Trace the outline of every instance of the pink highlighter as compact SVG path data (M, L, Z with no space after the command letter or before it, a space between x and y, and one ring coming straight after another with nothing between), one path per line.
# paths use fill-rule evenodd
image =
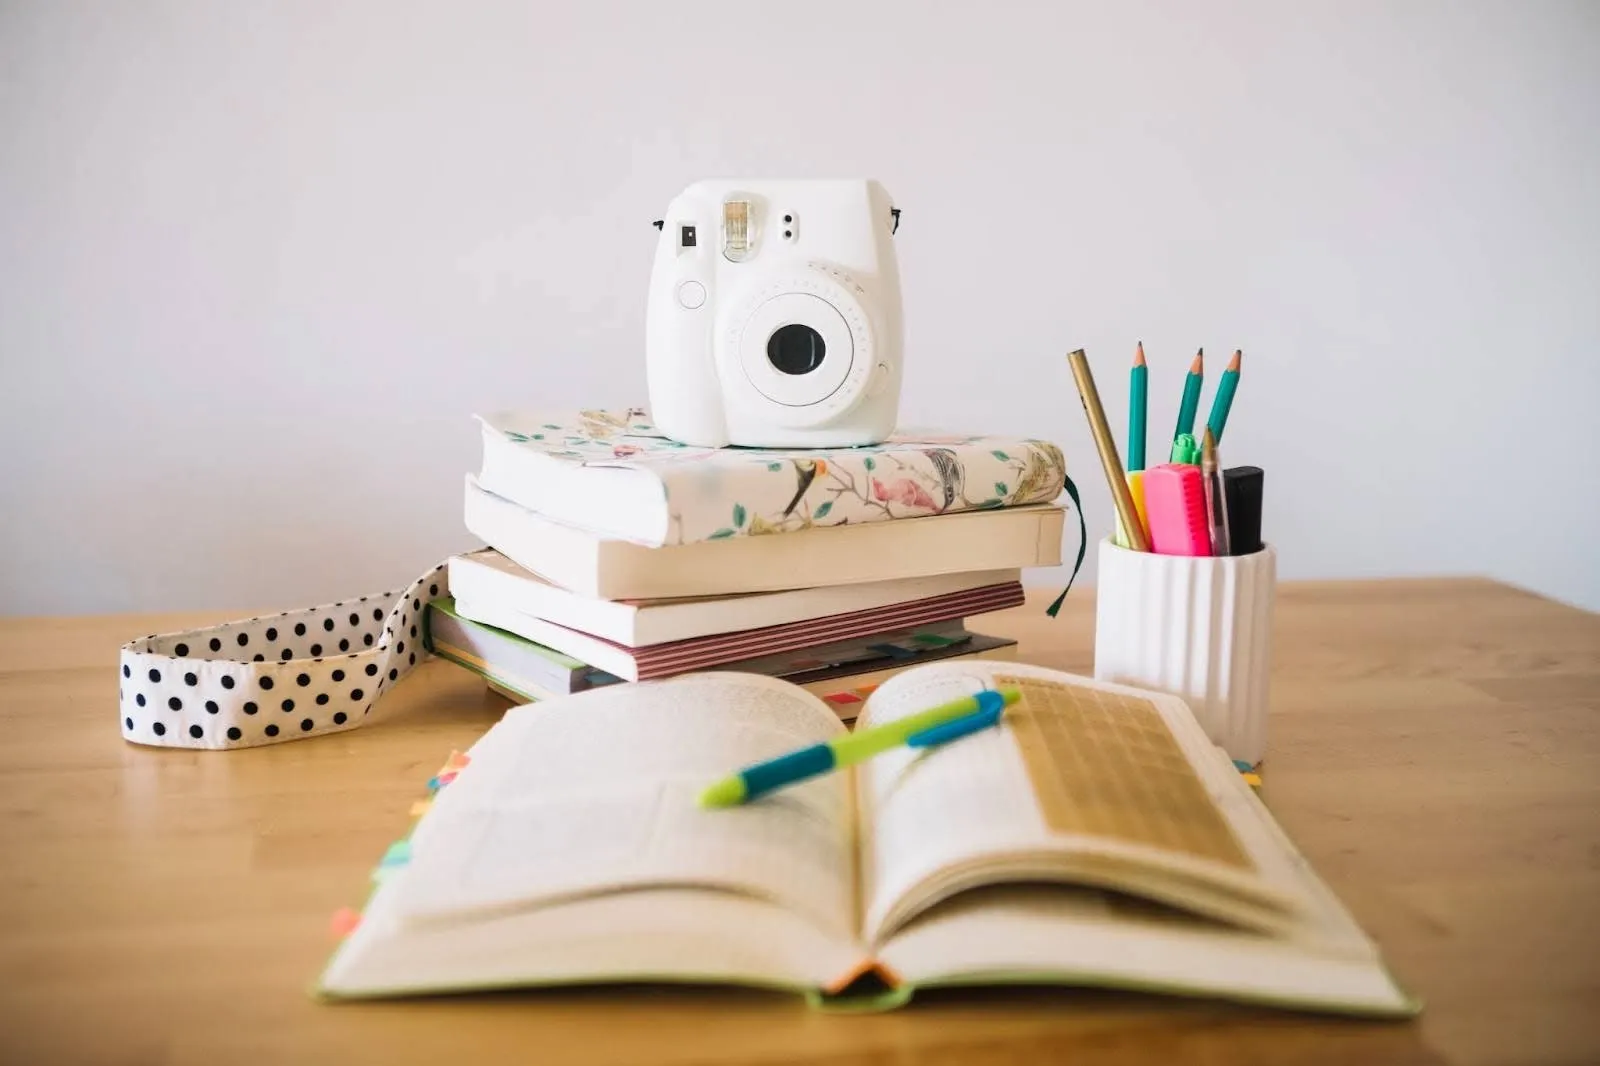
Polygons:
M1200 468L1192 464L1167 463L1146 470L1143 477L1146 512L1152 552L1159 554L1186 556L1210 556L1211 548L1203 479Z

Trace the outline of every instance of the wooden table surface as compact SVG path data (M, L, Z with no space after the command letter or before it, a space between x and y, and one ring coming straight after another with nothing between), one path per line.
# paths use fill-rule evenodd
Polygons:
M649 989L562 991L378 1004L319 1005L306 992L333 945L327 922L336 907L361 903L375 859L407 827L409 806L445 755L472 742L506 706L466 673L435 659L398 687L383 722L344 734L231 753L144 749L121 740L116 719L116 647L126 639L252 613L0 621L0 847L0 1063L225 1064L267 1062L789 1063L1108 1062L1304 1063L1598 1063L1600 1048L1600 618L1488 581L1287 584L1281 589L1264 798L1319 871L1381 945L1398 976L1428 1003L1421 1018L1400 1024L1341 1021L1148 996L1071 991L943 993L889 1015L826 1017L781 994ZM1020 636L1024 659L1087 673L1092 665L1092 594L1083 592L1054 621L1043 616L1044 598L983 620L978 628Z

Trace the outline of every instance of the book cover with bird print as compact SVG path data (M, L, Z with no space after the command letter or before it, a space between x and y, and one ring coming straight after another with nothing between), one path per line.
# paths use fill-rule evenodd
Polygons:
M878 445L820 449L696 448L668 439L657 430L643 408L552 413L504 412L480 416L486 453L507 448L519 450L518 465L549 463L575 469L624 469L646 473L659 483L659 503L664 512L656 534L636 538L659 546L976 510L1054 502L1062 493L1067 468L1061 447L1045 440L902 430ZM595 479L595 492L604 491L604 477ZM641 515L640 528L651 526Z

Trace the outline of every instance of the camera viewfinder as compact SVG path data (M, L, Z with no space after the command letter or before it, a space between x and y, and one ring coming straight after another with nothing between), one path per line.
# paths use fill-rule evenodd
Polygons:
M723 255L732 262L742 262L750 252L751 238L750 226L751 222L750 202L746 200L728 199L723 204Z

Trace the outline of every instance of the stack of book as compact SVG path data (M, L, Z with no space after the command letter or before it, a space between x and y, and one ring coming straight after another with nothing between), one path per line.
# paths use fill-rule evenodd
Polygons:
M1022 569L1061 562L1065 463L1057 445L1032 439L904 433L876 446L825 450L700 449L668 440L637 410L481 415L481 469L466 478L465 523L485 547L449 559L450 595L430 604L428 638L433 652L483 675L495 689L519 702L693 671L735 670L781 677L830 698L846 718L859 693L908 666L954 657L1015 658L1014 642L967 628L969 618L1023 603Z

